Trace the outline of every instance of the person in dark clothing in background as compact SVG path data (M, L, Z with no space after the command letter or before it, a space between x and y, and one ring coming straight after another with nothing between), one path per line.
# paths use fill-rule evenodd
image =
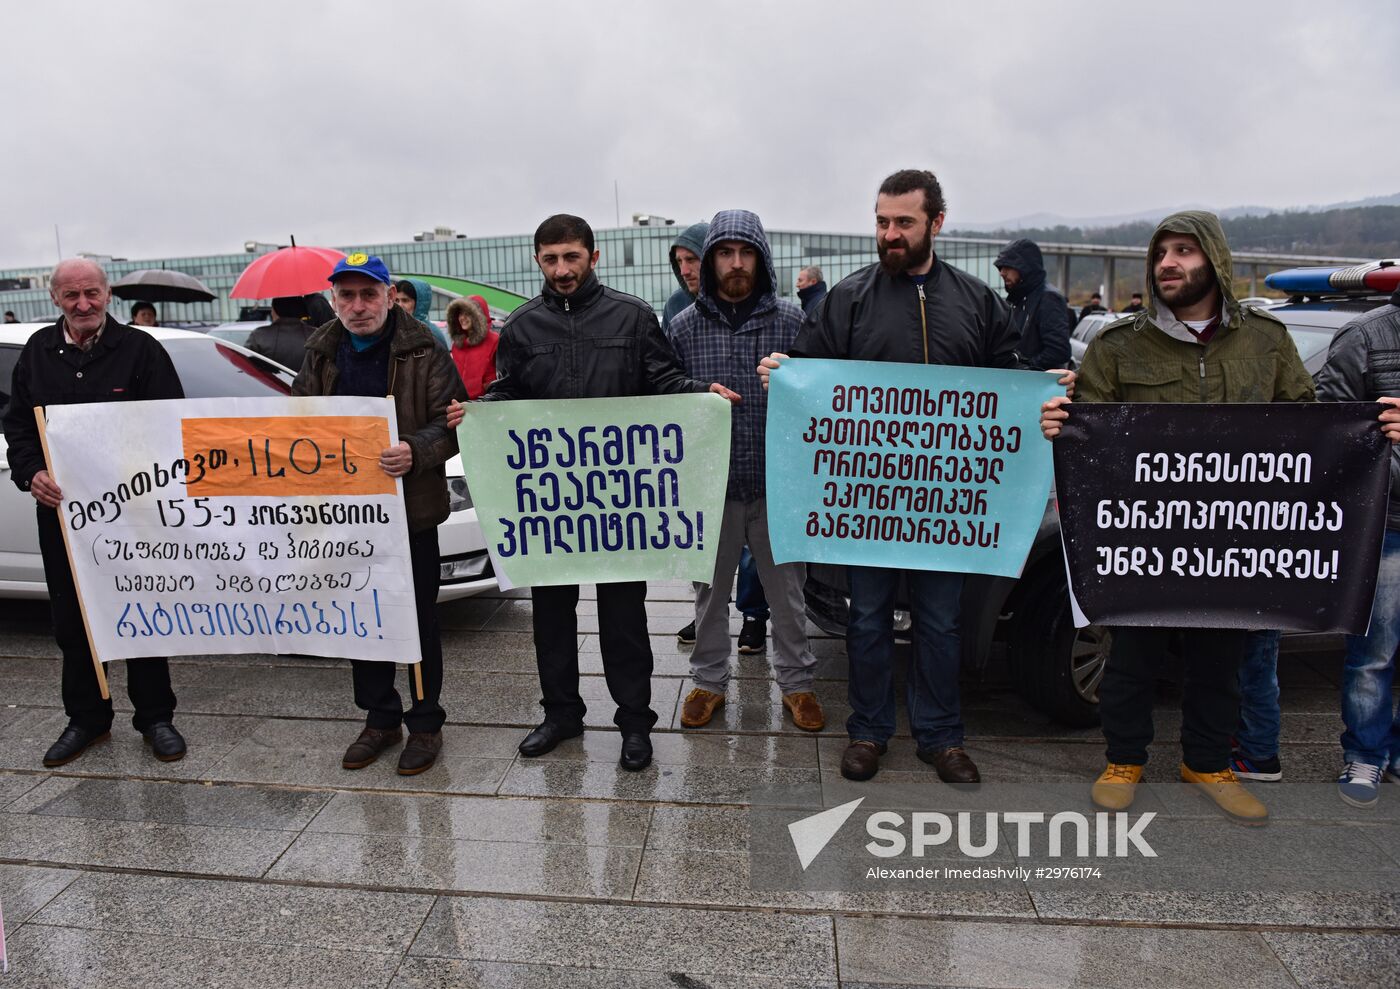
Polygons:
M335 312L323 294L319 293L310 293L302 297L306 310L308 321L314 327L322 326L336 318Z
M246 344L247 348L295 372L299 371L304 363L306 341L318 326L309 321L306 305L302 297L276 297L272 302L273 321L268 325L254 329Z
M622 397L713 392L735 403L740 396L717 383L708 384L688 378L649 305L637 298L604 286L594 273L598 258L592 228L580 217L560 213L541 222L534 235L535 260L545 280L540 294L511 313L501 331L496 360L498 375L481 401ZM640 772L652 761L650 733L658 717L650 707L653 658L647 630L645 581L599 582L596 592L605 680L617 708L614 720L622 736L620 767ZM579 587L575 584L531 587L533 631L545 719L520 742L519 752L527 758L542 756L567 739L581 735L586 707L579 693L577 614Z
M1131 296L1131 303L1120 311L1125 314L1131 314L1143 311L1145 308L1143 301L1143 294L1140 292L1134 292Z
M700 274L701 252L708 233L709 222L699 222L685 229L671 246L669 254L671 267L680 286L668 299L663 309L662 328L668 335L671 322L677 314L692 304L700 288Z
M826 296L828 291L821 268L815 265L801 268L796 279L797 292L804 315L810 315L816 307Z
M156 308L153 303L146 301L138 301L132 305L129 325L145 327L156 327L158 323Z
M1079 317L1081 320L1086 316L1094 313L1107 312L1106 308L1102 303L1102 298L1100 294L1096 292L1091 295L1089 302L1080 310Z
M1017 350L1022 362L1031 369L1042 370L1064 367L1070 358L1068 314L1065 299L1057 291L1046 284L1046 273L1041 250L1032 240L1018 239L1007 244L996 258L995 265L1001 275L1011 306L1010 322L1019 339Z
M35 498L40 546L57 644L62 652L62 700L69 723L42 759L46 767L58 767L74 760L91 745L109 737L114 715L112 700L102 698L58 515L63 492L48 471L34 414L35 407L96 402L177 399L184 397L179 377L168 354L152 335L120 323L106 312L112 296L105 270L89 259L61 261L50 277L50 295L64 315L57 323L35 332L22 350L14 369L10 402L3 421L12 481ZM186 751L185 741L171 723L176 703L165 656L128 661L127 690L134 709L132 723L161 762L181 759Z
M16 315L13 311L4 311L4 323L11 324L20 322L19 321Z

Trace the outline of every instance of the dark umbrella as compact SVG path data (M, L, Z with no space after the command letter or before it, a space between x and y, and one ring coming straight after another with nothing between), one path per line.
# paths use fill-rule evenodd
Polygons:
M215 300L216 296L198 279L182 272L162 269L140 269L126 275L111 285L113 294L122 299L155 302L207 302Z

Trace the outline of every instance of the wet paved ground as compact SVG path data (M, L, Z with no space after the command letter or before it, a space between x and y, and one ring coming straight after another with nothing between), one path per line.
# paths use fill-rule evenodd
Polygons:
M119 715L112 739L56 773L42 770L40 756L63 727L56 656L43 605L0 603L0 896L9 930L11 973L0 986L489 987L770 987L1371 986L1400 986L1400 895L1362 892L1109 893L1072 885L878 894L755 890L750 887L745 806L755 786L777 786L815 806L850 797L836 770L844 743L844 646L828 638L814 640L829 731L813 738L787 723L762 657L744 657L711 732L677 730L688 662L671 633L691 617L687 585L654 585L648 607L657 659L652 703L660 713L654 765L638 775L622 772L599 660L595 602L579 604L589 732L541 760L518 759L514 746L539 717L527 598L497 595L444 606L446 750L438 766L418 778L396 776L393 756L355 774L339 768L340 753L358 731L347 669L329 661L265 657L181 659L171 664L190 755L173 765L155 761L129 726L121 663L111 671ZM986 776L1087 787L1103 760L1098 732L1062 730L1026 707L1009 687L992 683L964 688L970 750ZM1337 772L1337 652L1324 649L1287 655L1282 663L1284 764L1290 781L1326 782ZM1400 787L1386 786L1385 811L1346 854L1352 866L1400 869ZM942 786L901 734L867 792L926 787L934 807ZM1173 740L1180 722L1167 699L1157 715L1159 739ZM1153 766L1171 768L1178 757L1168 744Z

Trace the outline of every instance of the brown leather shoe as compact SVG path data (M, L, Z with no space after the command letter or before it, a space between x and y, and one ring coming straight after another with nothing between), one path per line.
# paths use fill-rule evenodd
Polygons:
M374 729L366 727L346 751L342 761L343 768L352 770L364 768L374 762L382 752L401 741L403 736L400 728L388 730Z
M879 757L887 751L887 746L868 740L855 740L850 743L844 753L841 762L841 775L849 780L864 781L873 778L879 770Z
M407 776L416 775L429 769L435 762L443 746L442 732L431 733L411 732L399 760L397 771L399 775Z
M815 694L811 692L796 692L792 694L784 695L782 699L784 707L790 712L795 726L804 731L815 732L822 730L825 723L823 710Z
M682 727L693 728L703 727L709 723L717 709L725 703L724 695L696 687L685 698L681 714Z
M980 775L975 764L960 745L934 750L917 749L917 757L927 763L933 765L940 779L946 783L967 785L980 783Z

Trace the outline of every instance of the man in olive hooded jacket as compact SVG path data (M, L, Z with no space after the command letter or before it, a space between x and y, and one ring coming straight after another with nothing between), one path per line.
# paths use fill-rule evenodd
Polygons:
M1218 217L1205 211L1182 211L1160 222L1148 246L1147 308L1106 327L1090 343L1074 391L1075 402L1242 403L1314 400L1314 386L1283 323L1263 310L1239 304L1234 294L1231 254ZM1186 670L1182 704L1182 779L1197 786L1234 819L1244 823L1263 823L1268 810L1240 784L1231 768L1230 740L1240 709L1239 671L1251 634L1243 630L1117 626L1099 692L1101 720L1107 744L1107 767L1091 790L1095 804L1110 810L1125 810L1132 802L1153 735L1152 710L1157 672L1174 632L1180 636ZM1041 429L1052 439L1070 413L1067 398L1056 398L1044 405Z

